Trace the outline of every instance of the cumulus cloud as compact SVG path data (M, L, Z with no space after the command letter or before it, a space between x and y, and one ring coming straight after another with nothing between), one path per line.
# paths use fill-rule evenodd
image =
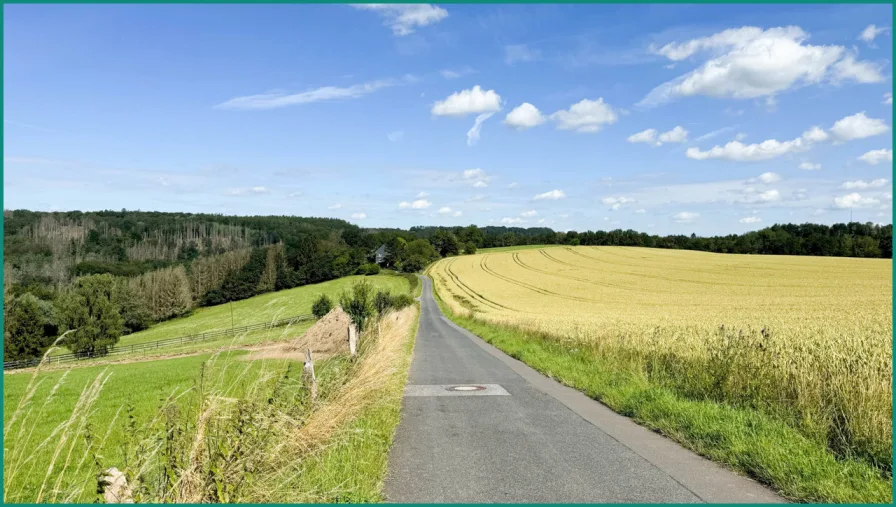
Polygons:
M820 170L822 167L820 163L803 162L799 165L799 169L803 170L810 171Z
M873 42L876 37L890 30L886 27L878 27L874 24L870 24L861 32L858 38L863 41L869 44Z
M520 216L526 218L534 217L538 215L538 212L534 210L529 210L531 211L526 211L521 213Z
M877 150L871 150L860 156L858 159L870 165L877 165L886 162L892 163L892 150L888 149L881 149Z
M762 220L760 217L752 216L748 217L740 218L739 223L746 224L752 224L761 222Z
M681 212L673 216L673 220L678 223L689 223L695 220L700 217L700 214L695 212Z
M766 172L762 174L757 178L760 182L767 184L781 181L781 176L779 174L772 172Z
M884 93L884 97L883 104L892 105L892 93Z
M465 116L471 114L493 113L501 110L501 97L493 90L483 90L479 85L475 85L472 89L463 90L452 94L445 99L434 103L431 110L432 114L438 116Z
M432 203L424 199L419 199L412 202L403 201L399 203L399 209L425 209L429 207Z
M566 194L561 190L556 189L544 193L538 194L532 199L536 200L557 200L565 198Z
M614 210L618 210L624 205L636 202L636 200L632 198L622 196L616 197L611 196L609 197L605 197L601 199L601 202L606 205L610 206L610 209Z
M488 119L496 113L484 113L477 116L472 127L467 133L467 145L471 147L475 145L479 141L482 124Z
M405 36L413 33L415 28L437 23L448 16L448 11L432 4L356 4L352 6L357 9L374 11L380 14L384 19L384 24L392 29L394 36Z
M859 180L853 181L847 181L842 184L840 188L847 189L856 189L860 190L876 188L880 188L886 186L888 179L876 179L872 181Z
M367 217L366 213L362 212L357 212L359 213L353 213L351 216L352 219L361 220L366 219Z
M660 134L659 138L659 142L664 143L681 143L687 140L688 131L680 126L676 126L671 130Z
M887 132L889 128L883 120L866 117L865 111L849 116L837 121L829 131L837 141L842 142L874 136Z
M441 215L449 215L453 217L458 217L462 215L462 212L459 210L452 210L452 208L445 206L446 207L442 207L437 211Z
M515 129L522 130L534 127L543 123L547 120L540 111L532 104L526 102L515 108L505 117L504 124Z
M878 199L870 197L863 197L858 193L851 193L844 196L834 198L834 203L836 207L844 209L855 208L861 208L873 206L879 203Z
M688 131L681 126L677 126L672 129L664 133L660 133L655 129L651 128L632 135L627 138L627 141L631 143L645 143L655 146L659 146L665 143L681 143L687 140Z
M588 133L598 132L603 126L614 123L618 120L618 116L611 106L600 98L596 100L585 99L573 105L567 110L561 110L551 114L550 119L557 123L557 129L564 130L572 130L577 132Z
M834 68L845 56L844 46L805 44L809 36L799 26L789 26L764 29L757 27L744 27L725 30L707 37L698 38L683 42L673 42L660 47L651 47L652 51L673 61L679 61L701 54L707 54L708 58L695 69L653 89L638 105L647 107L659 105L678 98L700 95L718 98L748 99L774 95L796 86L821 83L825 80L840 80L849 79L865 82L882 79L878 72L876 77L870 73L875 68L867 62L857 62L853 59Z
M632 135L627 138L628 143L644 143L654 145L659 145L656 141L657 131L656 129L650 128Z
M507 225L521 224L524 221L520 218L510 217L505 217L501 219L501 223Z
M865 61L856 61L854 55L849 54L833 65L833 72L832 81L837 82L851 80L860 83L877 83L884 79L881 73L879 66L871 62Z

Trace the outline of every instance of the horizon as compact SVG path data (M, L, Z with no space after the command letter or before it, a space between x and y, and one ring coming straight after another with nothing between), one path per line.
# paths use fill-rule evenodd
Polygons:
M50 212L99 206L111 210L131 207L176 213L337 218L366 229L477 225L583 231L629 229L653 235L715 236L744 233L777 224L892 223L892 5L514 5L5 5L4 10L4 207Z

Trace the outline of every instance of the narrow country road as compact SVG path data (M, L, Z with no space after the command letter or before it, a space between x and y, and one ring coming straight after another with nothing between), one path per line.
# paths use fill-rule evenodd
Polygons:
M782 502L780 497L754 481L739 476L622 417L580 393L551 380L501 352L444 318L433 298L431 280L423 276L420 323L401 418L390 456L385 495L388 502L721 502Z

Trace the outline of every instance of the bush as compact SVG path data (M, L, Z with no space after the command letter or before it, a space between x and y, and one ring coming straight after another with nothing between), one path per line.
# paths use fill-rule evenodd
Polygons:
M357 274L364 275L378 275L380 272L380 266L374 263L370 263L362 265L358 268Z
M411 305L414 303L413 297L408 294L403 294L393 295L386 291L380 290L382 291L378 291L374 299L374 306L380 319L389 309L401 309Z
M315 301L312 306L312 312L316 318L320 319L331 311L333 307L333 301L325 294L321 294Z
M465 253L468 254L475 254L477 250L476 245L472 242L467 242L464 248Z
M403 262L401 267L403 272L412 273L420 271L428 264L427 260L423 257L419 255L413 255L407 259Z
M350 316L352 321L359 331L363 331L366 323L375 310L372 295L373 290L370 284L366 280L362 280L352 285L351 292L344 292L340 298L340 305L345 312Z

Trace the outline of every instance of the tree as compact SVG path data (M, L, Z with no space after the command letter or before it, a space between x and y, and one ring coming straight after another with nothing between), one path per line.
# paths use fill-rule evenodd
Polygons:
M137 290L129 284L127 279L117 279L115 285L115 289L114 298L118 305L120 313L126 333L133 333L148 328L152 323L152 315L148 307Z
M340 305L344 311L348 314L359 332L363 331L367 321L374 311L374 307L372 295L373 290L371 286L365 279L353 284L350 292L344 291L340 298Z
M52 338L45 337L42 313L38 299L30 294L24 294L23 296L6 300L4 306L4 360L11 360L28 359L41 356Z
M438 253L430 242L424 239L418 239L408 243L405 253L407 258L415 256L419 256L423 264L419 269L422 269L425 265L439 257ZM403 268L404 272L409 270Z
M316 318L320 319L330 312L332 310L333 304L332 300L325 294L321 294L315 301L312 306L312 312Z
M474 254L477 252L477 248L475 244L471 241L468 241L464 247L464 252L467 254Z
M444 257L458 254L460 249L460 243L455 235L450 231L443 229L438 229L430 240L433 246L440 256Z
M115 279L110 275L93 275L77 279L72 289L61 297L60 316L62 331L73 330L62 344L78 355L89 356L104 356L118 341L124 329L124 319L121 317L115 296Z
M408 243L405 239L399 236L395 236L386 243L386 254L384 264L388 267L392 267L394 268L399 267L405 258Z

